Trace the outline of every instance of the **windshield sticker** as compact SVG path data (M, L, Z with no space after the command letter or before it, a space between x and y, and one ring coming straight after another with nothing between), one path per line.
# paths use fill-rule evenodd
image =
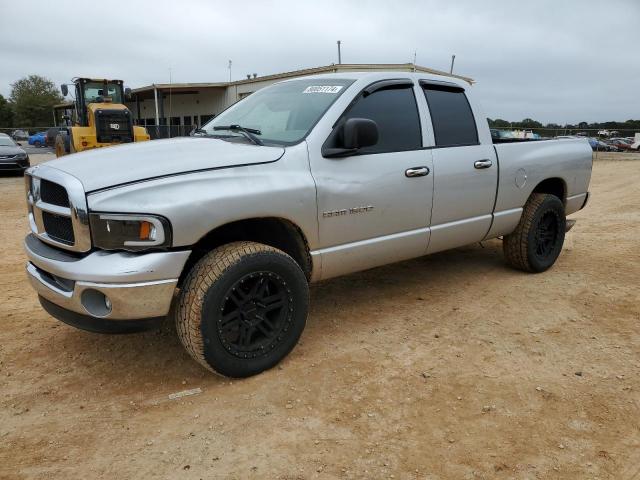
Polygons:
M308 86L302 93L320 93L335 94L339 92L344 86Z

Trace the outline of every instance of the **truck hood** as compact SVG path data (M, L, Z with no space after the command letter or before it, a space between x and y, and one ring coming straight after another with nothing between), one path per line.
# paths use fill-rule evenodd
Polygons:
M47 166L56 168L72 175L81 181L86 192L98 190L122 184L135 182L164 176L189 173L194 171L234 167L252 164L267 163L278 160L284 154L284 148L278 147L262 146L231 142L219 139L200 137L180 137L180 138L142 142L90 150L70 155L47 163Z

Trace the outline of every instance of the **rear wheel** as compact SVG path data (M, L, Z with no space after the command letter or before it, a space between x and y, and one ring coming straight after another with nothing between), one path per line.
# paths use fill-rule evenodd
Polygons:
M526 204L520 221L514 232L504 237L503 249L506 260L512 267L529 272L543 272L553 265L561 252L564 240L566 227L566 218L562 201L556 196L548 194L533 193Z
M247 377L261 372L274 366L294 348L305 326L308 307L308 286L306 278L299 265L289 255L275 248L252 242L235 242L217 248L205 256L192 268L184 282L176 314L176 324L179 337L187 352L204 367L225 376L234 377Z

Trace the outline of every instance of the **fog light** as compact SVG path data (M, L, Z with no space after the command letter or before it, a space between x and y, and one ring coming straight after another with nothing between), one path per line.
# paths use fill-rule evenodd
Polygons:
M85 289L81 295L81 302L86 311L92 316L101 317L107 317L111 312L112 308L112 304L109 298L100 291L93 289Z

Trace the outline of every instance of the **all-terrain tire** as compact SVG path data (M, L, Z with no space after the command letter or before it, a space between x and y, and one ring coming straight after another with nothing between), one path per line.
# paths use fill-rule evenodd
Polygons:
M557 197L551 194L533 193L526 203L520 220L514 232L504 237L503 250L506 261L512 267L528 272L536 273L545 271L553 265L561 252L564 240L566 227L566 217L562 201Z
M305 326L308 311L309 295L307 280L302 270L292 257L277 249L260 243L242 241L221 246L208 253L194 265L186 277L181 290L175 316L177 332L181 342L191 357L206 368L216 373L230 377L246 377L257 374L274 366L294 348Z

